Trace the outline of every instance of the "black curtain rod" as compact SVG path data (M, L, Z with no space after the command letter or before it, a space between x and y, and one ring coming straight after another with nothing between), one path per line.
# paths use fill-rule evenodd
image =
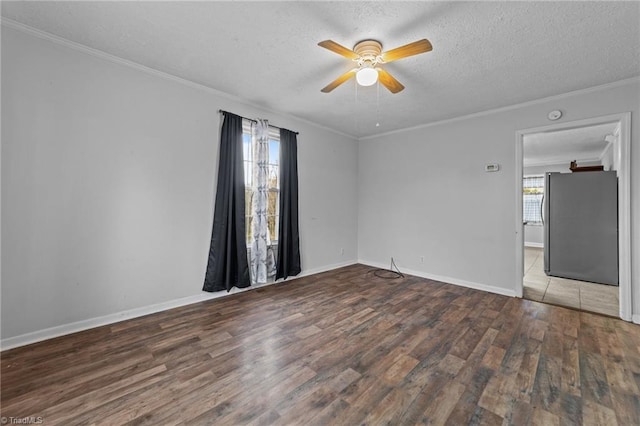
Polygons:
M257 120L242 116L240 116L241 118L257 123ZM281 129L281 127L269 124L269 128L270 127L278 129ZM218 112L221 113L228 113L233 114L233 113L223 110L220 109ZM299 132L295 132L291 131L297 135L299 134ZM292 130L286 129L284 130L288 130L290 131ZM237 115L236 113L235 115Z

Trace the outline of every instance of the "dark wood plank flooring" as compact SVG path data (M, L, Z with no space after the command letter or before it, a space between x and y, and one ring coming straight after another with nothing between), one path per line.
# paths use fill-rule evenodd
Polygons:
M612 318L473 290L410 276L403 279L387 280L375 277L367 266L353 266L82 332L1 353L1 415L9 418L42 417L45 424L73 425L96 424L197 424L237 425L476 424L550 425L569 424L640 425L640 327Z

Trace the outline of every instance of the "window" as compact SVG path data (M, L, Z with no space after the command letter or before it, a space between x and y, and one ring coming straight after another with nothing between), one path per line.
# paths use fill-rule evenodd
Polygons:
M269 236L272 243L276 243L278 238L279 198L279 150L280 146L279 139L280 137L277 129L271 129L269 133L268 168L269 196L268 194L268 208L267 212ZM245 194L246 238L248 246L250 246L252 235L252 222L251 207L253 195L253 170L254 160L251 127L251 122L248 120L243 120L243 150Z
M523 177L523 221L529 225L542 225L542 204L544 192L544 176Z

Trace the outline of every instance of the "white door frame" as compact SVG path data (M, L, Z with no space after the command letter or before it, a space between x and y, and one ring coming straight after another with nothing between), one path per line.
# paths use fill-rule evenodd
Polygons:
M517 276L515 292L517 297L523 298L524 254L524 237L522 192L523 176L523 144L524 136L529 134L570 129L609 123L619 123L619 143L613 154L619 160L618 179L618 233L619 255L619 296L620 318L627 321L632 321L631 256L630 197L630 138L631 112L621 113L569 122L557 123L545 126L516 131L516 165L515 169L516 189L516 270Z

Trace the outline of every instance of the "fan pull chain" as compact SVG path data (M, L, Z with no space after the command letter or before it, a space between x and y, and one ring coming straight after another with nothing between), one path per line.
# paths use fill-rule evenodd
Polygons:
M380 87L380 83L378 79L376 87L377 94L376 92L376 112L377 118L376 123L376 127L379 127L380 125L379 120L380 122L380 106L379 99Z
M354 82L355 89L354 94L355 92L354 109L355 107L354 116L354 120L355 132L358 133L359 127L358 106L358 86L357 82Z

